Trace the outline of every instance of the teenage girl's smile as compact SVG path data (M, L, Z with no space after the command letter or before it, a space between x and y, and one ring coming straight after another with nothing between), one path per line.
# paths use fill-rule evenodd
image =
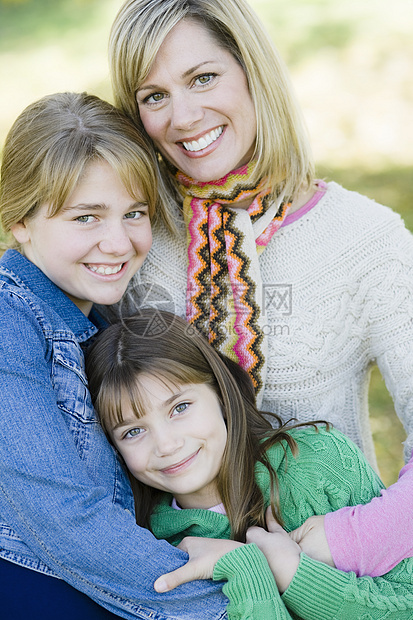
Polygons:
M129 396L125 394L122 403L123 421L113 428L111 435L114 444L122 456L127 467L136 478L147 485L173 494L180 505L184 508L208 508L220 502L216 486L216 481L221 465L226 443L227 432L219 401L213 389L203 384L174 385L145 373L138 376L140 403L145 415L137 417L132 407Z
M49 204L42 205L34 217L26 219L13 227L13 233L21 244L26 257L41 269L85 314L89 313L93 303L106 305L118 302L125 291L129 281L142 264L150 248L152 239L147 205L143 198L130 196L119 177L107 162L96 160L88 164L83 175L60 211L54 217L49 217Z
M182 20L169 33L162 44L147 78L140 86L136 94L140 117L147 132L163 155L179 169L200 182L216 180L250 160L254 152L256 135L256 117L244 70L231 53L221 47L209 32L200 24L191 20Z

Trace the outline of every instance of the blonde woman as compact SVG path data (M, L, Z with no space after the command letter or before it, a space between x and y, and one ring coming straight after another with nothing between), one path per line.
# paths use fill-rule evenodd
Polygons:
M361 195L316 179L304 126L283 64L259 19L245 0L127 0L116 17L110 37L110 59L115 101L152 139L170 196L170 213L176 229L173 233L161 225L154 228L154 244L143 269L132 281L125 300L115 312L134 313L139 306L168 306L199 329L216 348L240 363L251 375L260 408L297 420L327 419L351 438L376 466L368 415L367 394L371 364L377 362L407 433L405 457L410 460L413 446L413 239L398 215ZM307 525L302 545L324 549L319 558L331 561L324 528L336 567L362 574L381 575L413 553L412 462L403 471L399 482L368 506L342 510Z

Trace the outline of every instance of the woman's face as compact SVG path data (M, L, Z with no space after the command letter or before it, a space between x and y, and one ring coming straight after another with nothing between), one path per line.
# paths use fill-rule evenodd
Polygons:
M141 120L148 134L162 154L177 168L196 180L204 182L218 179L249 161L254 151L256 135L256 116L244 71L231 53L219 46L206 28L193 20L181 20L168 35L160 48L148 77L140 86L136 95Z

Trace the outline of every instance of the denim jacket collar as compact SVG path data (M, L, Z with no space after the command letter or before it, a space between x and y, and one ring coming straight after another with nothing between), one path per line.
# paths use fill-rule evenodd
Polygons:
M57 313L73 333L79 342L85 342L100 330L108 325L94 307L88 317L84 315L62 290L57 287L38 267L16 250L7 250L0 261L0 275L6 276L17 284L30 290Z

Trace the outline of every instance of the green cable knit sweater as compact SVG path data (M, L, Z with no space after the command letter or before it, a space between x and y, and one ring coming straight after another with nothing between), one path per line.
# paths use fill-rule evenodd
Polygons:
M265 558L255 545L244 545L223 556L215 566L213 580L226 580L223 590L229 600L227 611L229 620L285 620L289 619L318 620L413 620L413 558L403 561L383 577L372 578L368 577L357 578L354 573L344 573L301 554L299 567L288 589L280 596ZM297 528L310 516L336 510L342 506L366 503L373 497L379 495L383 485L358 448L338 431L314 430L310 428L290 431L299 446L299 454L295 459L287 446L287 464L282 446L276 445L268 451L269 458L279 477L281 509L287 532ZM211 511L198 509L176 510L170 506L171 496L166 494L164 500L156 507L150 524L156 537L165 539L176 545L186 536L230 538L228 517ZM269 504L269 474L261 464L257 464L256 471L257 481Z

